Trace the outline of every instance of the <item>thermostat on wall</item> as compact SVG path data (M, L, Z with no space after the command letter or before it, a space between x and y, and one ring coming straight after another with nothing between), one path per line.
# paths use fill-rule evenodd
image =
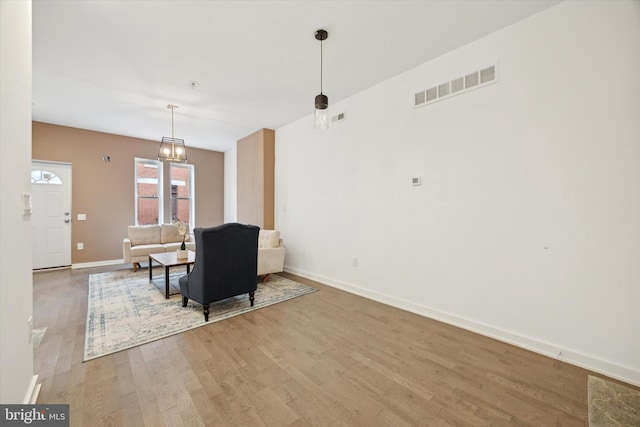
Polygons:
M418 186L422 184L422 181L421 176L414 176L416 177L412 177L412 185L414 186Z

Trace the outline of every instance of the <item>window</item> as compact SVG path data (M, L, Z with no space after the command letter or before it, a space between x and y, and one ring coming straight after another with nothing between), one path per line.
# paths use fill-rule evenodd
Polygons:
M59 177L52 172L44 170L34 170L31 174L31 182L34 184L62 185L62 182Z
M135 202L136 225L142 225L157 224L161 223L162 219L162 163L157 161L141 159L135 159L136 182L135 191L136 204Z
M194 193L194 166L190 165L174 163L164 163L159 161L135 158L135 209L136 225L143 225L169 223L176 219L189 224L195 224ZM163 179L163 170L169 175L169 180Z
M172 220L176 219L189 224L194 224L194 211L193 182L193 173L194 169L193 165L173 163L170 163L170 180L171 184L170 205L170 215Z

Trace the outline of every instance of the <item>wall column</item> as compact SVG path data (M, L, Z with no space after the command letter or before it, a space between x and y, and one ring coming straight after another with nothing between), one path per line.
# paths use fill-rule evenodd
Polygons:
M274 175L275 153L275 131L268 129L262 129L237 141L237 222L256 225L263 229L274 229Z

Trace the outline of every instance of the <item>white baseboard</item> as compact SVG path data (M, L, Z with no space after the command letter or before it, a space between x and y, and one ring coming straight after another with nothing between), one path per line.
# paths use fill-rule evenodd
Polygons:
M23 404L35 404L39 395L41 387L41 384L38 384L38 375L34 375L30 383L24 398L23 400Z
M314 274L303 270L285 266L286 272L298 275L347 292L445 323L528 350L584 368L633 385L640 386L640 371L618 365L555 345L532 338L519 335L472 320L417 304L391 296L368 290L357 286Z
M72 264L71 268L74 269L78 269L96 267L112 265L123 264L125 260L121 259L117 259L115 260L111 260L99 261L83 263L76 263Z

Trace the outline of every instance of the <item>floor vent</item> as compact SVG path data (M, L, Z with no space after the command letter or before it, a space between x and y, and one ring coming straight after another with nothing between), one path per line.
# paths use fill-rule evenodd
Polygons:
M493 65L465 75L444 83L442 83L414 94L414 107L420 107L470 90L478 88L497 81L497 74L496 65Z

